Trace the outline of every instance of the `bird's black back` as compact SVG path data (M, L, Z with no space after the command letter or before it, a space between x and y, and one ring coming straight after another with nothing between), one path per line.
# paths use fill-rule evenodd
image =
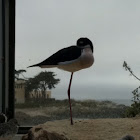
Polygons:
M58 65L59 61L60 62L70 61L78 58L79 56L80 58L81 53L81 49L75 46L69 46L71 47L64 48L55 53L51 56L45 60L40 63L39 63L35 65L29 67L37 66L50 65Z

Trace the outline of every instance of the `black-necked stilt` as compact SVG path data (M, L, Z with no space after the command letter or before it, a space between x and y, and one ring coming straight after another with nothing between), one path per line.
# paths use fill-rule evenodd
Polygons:
M30 66L28 67L33 67L38 66L42 68L51 68L56 67L63 70L71 72L71 76L68 89L68 95L70 108L71 124L73 124L72 115L71 107L70 94L71 83L72 81L73 73L82 69L88 68L89 67L93 64L94 60L93 53L93 45L91 41L87 38L81 38L77 40L77 45L68 47L60 50L45 60L40 63Z
M16 119L13 119L9 120L9 121L5 123L1 123L0 126L0 140L10 140L17 134L19 125Z

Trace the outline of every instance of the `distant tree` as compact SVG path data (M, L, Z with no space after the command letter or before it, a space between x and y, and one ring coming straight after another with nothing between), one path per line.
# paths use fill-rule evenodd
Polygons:
M129 117L133 117L140 113L140 95L139 90L140 86L138 87L132 91L133 96L132 101L133 103L129 109L128 107L128 110L126 112L126 116ZM139 82L140 80L140 78L139 78L135 75L131 69L127 64L126 61L124 61L123 66L125 69L125 70L130 72L130 76L131 75L137 79Z
M15 79L17 80L22 79L18 77L20 76L21 74L23 78L26 79L23 74L23 73L27 71L23 69L19 69L21 70L15 70Z
M48 89L50 89L55 88L55 84L56 86L60 81L60 79L56 79L55 76L57 75L53 73L55 72L50 72L44 71L46 72L41 72L33 78L29 78L26 83L26 96L28 99L28 93L32 91L41 91L42 93L43 98L45 98L45 94Z

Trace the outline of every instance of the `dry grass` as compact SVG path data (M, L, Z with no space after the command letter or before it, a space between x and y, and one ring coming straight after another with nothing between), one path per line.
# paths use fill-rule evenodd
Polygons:
M21 124L27 125L31 125L47 122L45 121L56 120L69 119L69 111L68 100L64 100L62 101L56 100L58 101L54 101L48 102L47 106L46 104L36 105L38 107L35 107L34 102L32 106L31 103L29 103L18 106L18 108L16 108L16 117L20 123ZM102 118L122 118L126 108L125 106L117 105L116 104L109 101L104 101L100 102L92 100L80 101L78 101L72 100L72 107L73 117L78 119L87 118L85 119ZM42 120L39 118L43 118Z

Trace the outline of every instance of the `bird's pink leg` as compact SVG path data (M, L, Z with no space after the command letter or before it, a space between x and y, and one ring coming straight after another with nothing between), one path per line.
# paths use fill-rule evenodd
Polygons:
M68 96L69 100L70 112L71 121L71 125L73 125L72 114L71 106L70 93L71 84L72 82L73 73L72 71L71 76L68 89Z

